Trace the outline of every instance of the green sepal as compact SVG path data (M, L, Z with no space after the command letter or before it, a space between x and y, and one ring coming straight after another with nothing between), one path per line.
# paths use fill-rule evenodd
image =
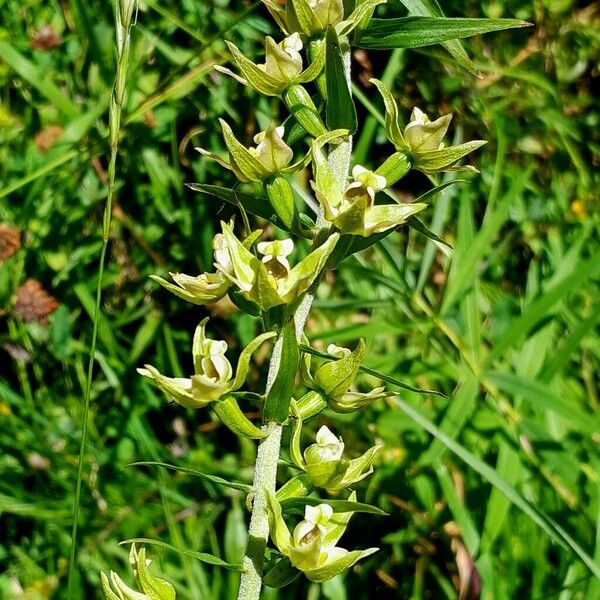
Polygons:
M347 18L340 22L335 27L336 33L339 35L346 35L356 29L363 29L368 25L372 17L374 9L379 5L387 2L387 0L363 0L356 3L355 8Z
M143 547L137 552L133 543L130 553L130 562L132 565L135 577L140 587L147 596L149 600L175 600L176 595L175 590L171 584L151 574L148 569L145 551Z
M259 317L261 310L257 304L246 298L244 294L239 290L234 289L230 288L228 295L233 304L243 312L255 317Z
M268 96L279 96L285 87L285 83L276 78L269 75L257 65L244 56L236 46L230 42L226 42L235 62L250 86L263 95Z
M235 434L240 437L252 439L260 439L266 436L263 431L252 423L243 413L233 396L229 395L211 405L219 420Z
M288 418L291 400L300 358L300 354L293 321L289 321L282 333L281 352L277 373L265 400L263 411L263 418L266 423L273 421L282 425Z
M328 396L340 396L346 392L353 383L366 354L366 348L364 340L360 339L358 344L354 351L340 359L329 361L317 369L314 378L316 383L324 392Z
M222 129L223 137L231 158L231 165L237 177L242 181L262 181L270 175L269 171L264 167L258 159L254 157L242 143L238 141L229 125L223 119L219 119Z
M358 561L377 552L380 548L370 548L365 550L359 551L358 550L349 552L332 561L325 564L324 566L303 571L305 575L310 581L318 583L324 582L329 580L348 569Z
M268 587L273 588L280 588L289 584L297 578L302 572L293 567L288 557L283 557L271 568L268 571L263 578L263 584Z
M293 498L304 498L314 491L314 486L307 474L303 472L298 474L287 481L276 493L276 499L280 502Z
M264 182L265 191L273 208L288 230L294 230L298 228L298 212L295 203L292 189L287 179L280 175L277 175Z
M316 137L325 134L327 130L310 95L302 85L294 84L287 88L283 93L282 98L288 109L297 121L311 136Z
M483 140L475 140L455 146L452 146L438 150L413 154L414 163L416 168L426 173L434 173L442 170L451 171L470 171L477 172L476 168L468 166L452 167L453 164L471 152L488 143Z
M386 159L382 165L375 171L376 174L385 177L388 187L392 186L409 172L411 167L411 163L409 158L405 152L397 151Z
M346 458L341 460L329 461L319 463L307 464L305 467L306 472L314 486L325 489L329 491L336 492L345 487L340 485L349 467L349 462Z

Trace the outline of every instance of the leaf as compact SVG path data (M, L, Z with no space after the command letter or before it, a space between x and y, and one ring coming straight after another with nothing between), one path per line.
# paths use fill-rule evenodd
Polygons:
M441 8L437 0L400 0L403 5L407 8L411 15L435 17L440 17L444 16ZM446 49L461 66L473 74L477 74L477 68L468 56L461 44L458 40L442 42Z
M356 131L358 126L356 110L347 78L338 36L333 28L329 28L326 35L326 57L325 70L327 89L326 120L327 126L330 130L347 129L352 136Z
M181 555L181 554L195 558L202 562L227 569L241 572L243 568L241 564L235 564L229 563L213 555L207 553L197 552L189 550L180 550L172 545L162 541L145 538L131 538L126 540L121 541L120 545L130 544L132 543L158 546L165 548Z
M289 417L289 408L299 364L300 353L295 333L294 321L290 320L280 336L282 336L275 345L274 350L275 354L280 342L280 358L276 375L272 385L267 393L263 409L264 421L268 423L272 421L282 424Z
M286 586L297 578L301 573L301 571L292 566L288 557L283 557L269 570L263 578L263 584L268 587L273 588L280 588Z
M571 402L568 397L556 395L551 388L538 381L507 372L486 372L483 377L488 382L513 397L520 397L527 401L538 411L546 411L551 410L560 415L564 421L570 423L577 431L591 435L600 430L600 421L593 416L582 411L578 405Z
M438 236L421 222L418 218L414 217L410 217L406 223L409 227L428 238L451 249L453 247L447 242Z
M126 467L141 466L156 466L191 475L219 485L246 493L250 493L253 492L253 487L249 485L238 482L233 482L217 476L207 474L188 468L161 462L149 461L139 461L126 465Z
M364 32L357 45L363 48L372 49L414 48L427 46L447 41L454 40L506 29L528 27L530 23L516 19L458 18L411 16L407 17L384 19L372 19Z
M519 341L538 323L552 311L556 309L556 305L568 294L580 289L586 280L600 271L600 253L596 252L588 261L579 263L575 271L555 283L552 287L530 303L525 309L521 316L513 320L498 340L496 340L486 362L490 366L494 360L499 358L514 344Z
M600 577L600 565L596 562L592 558L562 526L551 518L540 511L520 494L514 487L496 473L494 469L471 453L463 446L438 429L436 425L423 416L400 398L396 397L394 401L397 407L412 420L442 443L452 452L503 494L518 508L536 524L554 541L564 548L569 550L579 557L588 568L596 577Z
M289 232L289 230L283 222L272 209L272 207L268 199L262 197L240 192L234 189L212 185L197 183L189 183L185 185L192 190L214 196L265 220L282 229Z
M324 500L317 498L308 497L296 498L292 497L281 501L281 506L286 512L293 513L304 514L304 510L307 505L314 506L325 503L331 506L335 513L352 512L356 512L374 514L384 516L388 514L378 507L369 504L347 500L328 499Z

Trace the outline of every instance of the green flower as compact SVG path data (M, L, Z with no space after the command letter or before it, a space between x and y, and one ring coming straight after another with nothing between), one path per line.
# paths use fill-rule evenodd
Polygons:
M308 579L314 582L324 582L345 571L359 560L376 552L379 548L371 548L361 551L349 551L336 545L343 534L353 512L335 513L330 505L324 503L317 506L306 505L304 520L297 524L291 534L283 518L281 506L273 494L267 494L271 538L281 553L286 556L294 567L303 572ZM355 501L356 496L352 494L348 500Z
M365 237L391 229L405 223L408 218L426 208L425 203L403 204L375 204L375 194L388 186L387 178L377 172L370 171L360 165L356 165L352 171L352 183L340 182L336 177L324 153L320 141L315 139L312 146L313 166L315 180L311 183L325 219L330 222L343 234L350 234Z
M227 345L226 341L209 339L206 335L205 329L208 318L205 318L196 329L193 342L193 358L195 374L187 378L172 378L164 375L151 365L138 369L139 373L153 382L170 400L178 403L185 407L195 409L210 405L223 423L238 435L254 438L262 437L262 432L245 417L232 394L243 385L248 373L251 356L263 342L275 336L275 332L269 332L259 335L244 348L240 355L235 376L230 362L226 357Z
M476 140L458 145L446 147L443 142L452 118L451 113L432 121L419 108L414 108L408 125L403 129L401 125L397 103L393 97L390 89L381 81L372 79L382 96L386 108L385 123L387 137L399 152L387 161L409 161L414 168L425 173L434 173L444 171L478 171L472 166L453 166L457 161L486 143L482 140Z
M263 334L254 339L242 352L240 356L235 376L230 362L225 355L228 347L226 342L222 340L214 340L207 337L205 332L206 324L209 319L205 318L198 326L195 331L192 351L195 374L188 378L171 378L163 375L154 367L149 365L137 370L140 374L150 379L166 394L168 398L188 408L202 408L238 389L242 386L249 371L249 364L251 356L261 343L275 335L273 331Z
M356 348L352 353L349 349L336 346L332 344L328 346L327 351L330 355L338 357L338 360L333 360L326 362L315 371L314 376L310 373L311 360L309 355L305 353L301 366L304 383L323 396L329 408L338 413L348 413L363 407L378 399L384 398L393 395L382 386L375 388L367 393L358 392L350 389L356 378L366 354L364 340L360 339Z
M191 276L181 273L170 273L175 285L156 275L151 276L152 279L179 297L194 304L201 305L213 303L221 299L229 290L231 283L221 271L210 273L203 273L198 276ZM214 259L223 271L231 271L231 264L225 240L221 234L217 234L213 240Z
M282 137L284 132L283 127L277 127L273 124L265 131L254 136L255 147L247 148L236 138L230 126L223 120L219 119L222 129L225 143L229 152L229 162L216 154L201 148L196 148L200 153L215 160L224 167L233 171L241 182L262 182L277 174L285 174L294 172L304 165L306 158L292 165L288 166L293 157L293 151L284 141Z
M339 238L339 234L333 234L320 246L311 252L291 269L287 257L293 250L292 240L259 243L256 250L263 256L260 260L237 239L229 225L222 223L223 234L229 249L232 266L231 273L223 271L233 284L237 286L246 299L267 310L273 307L298 301L307 290L324 267L327 259L333 250Z
M300 434L303 421L297 416L291 440L290 449L291 457L296 466L306 472L312 484L316 487L325 489L331 493L337 493L357 483L372 473L375 456L383 446L375 446L371 448L358 458L350 460L343 457L344 443L342 439L335 436L326 426L322 426L316 434L316 442L306 448L302 456L300 449Z
M228 69L220 66L215 66L215 69L232 77L244 84L249 86L261 94L268 96L280 96L288 88L293 85L309 82L315 79L323 70L325 62L325 47L320 47L315 54L309 67L303 71L303 62L300 52L303 48L303 44L298 33L294 33L277 44L271 36L266 37L265 64L256 64L246 58L234 44L227 42L231 54L243 77L239 76Z
M138 552L134 544L132 544L129 559L138 588L143 591L139 592L126 585L118 575L111 570L108 576L102 571L101 576L101 585L106 600L175 600L176 596L175 590L171 584L151 574L148 568L151 561L146 559L144 547Z

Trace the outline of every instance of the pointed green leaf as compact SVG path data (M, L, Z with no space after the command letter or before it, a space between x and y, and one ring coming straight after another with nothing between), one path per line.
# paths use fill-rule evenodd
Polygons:
M179 549L172 545L162 541L145 538L132 538L120 542L120 545L135 543L162 547L181 555L189 556L205 563L231 570L241 572L243 569L242 565L229 563L213 555L207 553L191 551L192 550Z
M200 472L196 470L166 463L151 461L139 461L126 465L126 467L141 466L155 466L172 470L182 473L191 475L221 486L227 487L247 494L252 492L253 490L252 486L237 482L232 482L220 477Z
M532 24L516 19L458 18L411 16L407 17L384 19L372 19L357 44L363 48L371 49L416 48L506 29L527 27Z
M295 334L295 329L293 320L287 324L281 335L280 348L280 360L275 378L267 394L263 410L263 417L266 423L273 421L281 424L286 421L289 415L290 404L293 393L296 375L298 370L300 354Z
M285 224L273 210L267 198L240 192L234 189L205 184L195 183L190 183L186 186L195 191L214 196L248 212L254 215L264 219L283 230L290 231Z
M281 507L287 513L300 514L304 514L305 505L316 506L325 502L331 506L335 513L366 513L384 516L388 514L378 507L364 503L348 500L328 499L325 501L319 498L305 497L294 497L281 500Z
M354 134L358 126L356 110L346 75L339 39L334 29L330 27L327 31L326 40L326 60L325 69L327 89L326 122L329 129L347 129L350 134Z

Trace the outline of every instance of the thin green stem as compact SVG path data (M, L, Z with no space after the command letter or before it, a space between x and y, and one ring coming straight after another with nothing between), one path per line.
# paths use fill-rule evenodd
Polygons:
M84 405L79 453L79 459L74 504L70 556L68 575L67 598L71 600L74 596L75 569L77 546L78 523L79 519L85 452L87 441L93 371L97 344L99 317L101 308L103 278L110 231L113 199L122 107L124 99L128 68L130 43L130 33L135 0L115 0L117 51L117 63L116 76L110 102L109 115L110 159L108 170L108 192L104 210L103 221L102 245L99 262L92 335L84 394Z

